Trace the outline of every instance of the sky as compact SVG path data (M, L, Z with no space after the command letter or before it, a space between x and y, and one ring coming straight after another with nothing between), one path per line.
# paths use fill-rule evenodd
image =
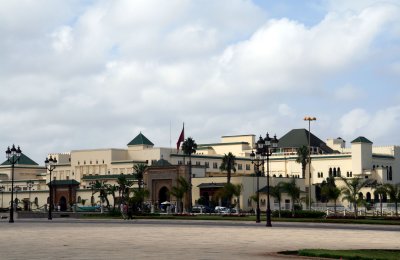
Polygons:
M400 145L400 0L316 0L312 1L234 0L98 0L0 0L0 145L4 151L12 144L20 145L23 152L41 165L47 154L81 149L122 148L141 132L159 147L175 147L184 122L186 137L192 137L198 144L218 142L223 135L252 134L265 136L267 132L281 136L295 128L309 128L303 116L314 116L318 119L311 123L311 132L323 140L341 137L349 143L358 136L365 136L376 145Z

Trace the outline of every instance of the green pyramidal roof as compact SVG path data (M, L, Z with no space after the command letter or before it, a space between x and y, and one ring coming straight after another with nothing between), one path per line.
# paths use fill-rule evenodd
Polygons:
M128 142L128 146L139 145L149 145L153 146L154 144L147 138L141 133L139 133L129 144Z
M15 165L38 165L37 163L22 153L21 154L21 155L19 159L17 164ZM0 165L11 165L11 163L7 160L5 161Z
M361 136L359 137L358 137L351 142L352 143L367 143L372 144L372 142L366 138L362 136Z

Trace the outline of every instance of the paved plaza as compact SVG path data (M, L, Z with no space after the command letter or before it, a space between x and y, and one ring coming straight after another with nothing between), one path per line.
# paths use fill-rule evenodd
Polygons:
M267 228L262 224L229 221L225 222L206 221L148 220L93 220L53 219L53 221L28 219L19 219L11 224L5 221L0 221L0 259L134 259L295 259L287 256L276 256L274 252L285 250L294 250L304 248L319 248L340 249L363 248L387 248L400 249L400 226L358 226L299 223L275 223L273 228Z

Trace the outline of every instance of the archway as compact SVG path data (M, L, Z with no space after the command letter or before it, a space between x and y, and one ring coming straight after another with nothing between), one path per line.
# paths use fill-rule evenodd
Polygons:
M166 202L164 201L169 201L170 199L169 192L168 188L164 186L165 187L163 187L159 190L158 199L159 199L159 203Z
M369 192L367 192L366 196L366 200L367 202L371 202L371 193Z
M63 196L62 196L59 201L60 211L66 211L67 209L67 201L65 197Z

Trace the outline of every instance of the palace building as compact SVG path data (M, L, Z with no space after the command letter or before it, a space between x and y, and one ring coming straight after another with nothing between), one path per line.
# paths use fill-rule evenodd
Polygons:
M140 133L128 143L126 148L106 148L82 150L75 150L65 153L52 153L47 156L57 159L56 167L53 171L51 180L45 166L40 166L23 153L15 169L14 176L16 189L14 197L18 198L21 206L27 209L30 201L33 209L46 207L49 202L48 182L52 181L53 193L53 201L62 210L69 210L73 204L80 205L91 205L99 203L99 199L93 191L93 182L97 180L116 185L118 176L123 174L137 185L137 180L134 174L133 166L137 164L147 164L148 168L144 175L144 185L150 191L149 204L158 205L166 200L175 203L176 199L168 192L176 185L179 175L188 179L191 172L192 188L192 200L193 206L201 197L211 203L213 196L226 182L226 172L221 172L220 167L224 155L230 152L236 156L236 172L232 174L232 184L242 184L242 194L237 198L233 198L233 203L238 204L242 210L250 210L256 208L252 198L258 189L261 193L260 200L261 210L265 209L267 173L259 177L259 184L257 188L254 166L250 157L257 139L255 135L222 136L220 143L199 144L196 153L191 156L192 170L188 166L189 158L175 148L156 147L147 137ZM282 181L287 182L294 178L301 191L301 197L305 198L308 192L308 182L312 183L311 192L313 201L317 203L316 185L330 177L336 177L337 185L342 185L339 177L349 178L358 177L369 179L372 184L361 191L366 200L374 201L372 185L378 183L400 183L400 146L374 146L370 140L360 136L351 141L348 148L344 139L339 138L323 141L305 129L293 129L280 138L276 151L270 156L269 165L265 165L264 169L269 169L270 185L273 186ZM11 193L11 165L6 161L0 165L0 186L2 207L8 207ZM298 148L310 145L311 157L311 169L307 164L305 177L302 175L302 165L296 162ZM287 208L294 202L284 195L282 199L282 207ZM272 209L277 209L277 201L271 196ZM311 180L307 179L311 172Z

